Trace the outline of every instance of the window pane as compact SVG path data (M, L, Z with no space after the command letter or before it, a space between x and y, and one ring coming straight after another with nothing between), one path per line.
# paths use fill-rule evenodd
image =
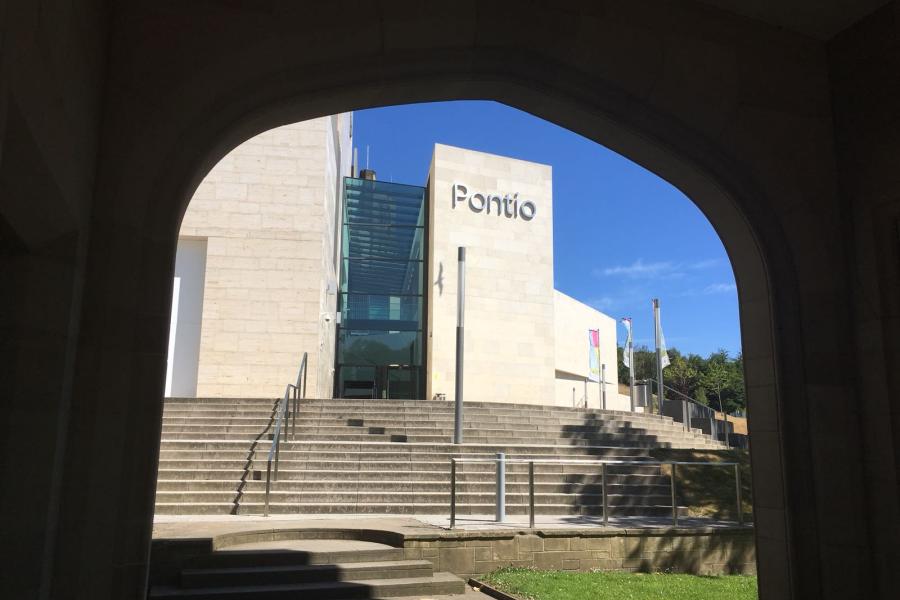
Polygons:
M344 224L343 233L345 243L344 258L370 258L394 260L420 260L423 256L423 228L417 227L381 225L350 225Z
M352 224L367 223L416 226L424 224L424 187L414 186L351 178L346 178L345 183L345 222Z
M342 267L342 274L341 291L366 294L403 295L420 295L422 288L421 274L422 270L422 263L398 260L350 259L344 259Z
M342 365L421 365L421 334L416 331L395 331L391 332L383 331L348 330L341 327L339 338L338 360Z
M418 296L397 296L341 293L342 316L341 325L344 329L385 330L416 330L421 329L422 298Z

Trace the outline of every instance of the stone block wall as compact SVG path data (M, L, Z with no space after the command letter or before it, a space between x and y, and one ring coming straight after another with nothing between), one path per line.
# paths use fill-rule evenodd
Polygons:
M309 353L307 396L330 397L334 352L333 317L335 308L338 266L335 259L335 222L339 217L340 178L349 168L349 114L286 125L263 133L239 145L211 170L194 194L181 226L180 237L206 239L207 250L196 396L229 397L281 396L286 384L295 380L302 352Z
M448 571L463 577L476 577L503 567L520 567L553 570L588 571L595 569L643 572L681 572L707 575L756 573L756 560L753 531L749 528L723 530L707 529L679 530L654 529L615 531L592 530L576 531L570 530L529 533L521 532L469 532L438 536L408 536L404 543L405 559L424 559L432 561L437 571Z
M575 401L586 399L588 408L601 408L601 390L598 382L590 381L585 385L584 380L589 377L588 344L588 329L599 329L600 363L606 365L606 408L613 410L630 410L630 396L620 397L618 393L617 320L559 291L554 291L555 386L555 404L563 406L572 406L572 388L575 387Z
M465 365L465 400L544 404L554 395L554 347L552 178L549 166L436 143L429 178L429 253L428 320L429 324L427 396L443 392L451 402L455 397L455 337L457 302L457 247L466 246ZM532 219L498 214L497 203L473 199L475 194L503 196L517 194L520 207L525 201L533 202L536 209ZM466 201L454 201L454 184L464 184L474 203L475 209Z

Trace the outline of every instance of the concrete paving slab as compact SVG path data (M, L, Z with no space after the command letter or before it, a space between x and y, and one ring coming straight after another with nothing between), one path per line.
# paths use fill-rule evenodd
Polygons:
M246 531L322 528L349 529L370 529L400 533L407 537L424 535L449 534L453 531L506 532L528 530L528 518L523 516L510 517L502 523L497 523L492 515L467 515L457 518L455 530L449 530L449 517L437 515L422 515L406 517L393 516L349 515L274 515L267 517L252 515L159 515L154 520L153 539L185 539L208 538L227 533ZM625 531L643 529L672 529L671 518L647 517L611 517L608 526L603 526L602 517L582 516L545 516L536 518L535 529L552 531L596 529ZM732 521L720 521L704 518L679 518L678 531L739 528L738 524ZM752 527L752 523L745 523L743 527Z
M373 542L358 540L328 539L312 539L310 540L286 540L255 542L231 545L218 549L223 552L234 551L281 550L301 552L313 552L320 553L365 550L392 549L389 545Z

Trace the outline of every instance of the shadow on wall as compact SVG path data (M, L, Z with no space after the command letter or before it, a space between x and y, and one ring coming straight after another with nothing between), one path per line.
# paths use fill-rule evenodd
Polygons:
M564 425L561 429L561 437L568 439L570 444L583 447L583 452L598 459L633 461L647 460L651 458L645 448L652 446L668 446L666 442L660 442L658 436L643 428L634 427L630 421L611 420L594 413L585 413L581 425ZM608 501L611 516L659 516L660 511L655 504L667 493L668 479L661 474L658 466L609 465L607 469ZM602 471L600 467L572 466L564 470L564 493L571 495L574 512L583 515L602 515Z
M438 292L439 296L443 296L442 295L444 284L443 265L442 261L438 263L438 273L436 278L434 284L438 288Z
M688 514L692 517L705 517L721 520L736 520L736 504L734 474L733 467L699 466L694 467L682 465L678 467L677 490L677 499L679 504L688 508ZM738 462L740 471L743 519L745 523L752 522L753 518L752 489L752 476L749 451L745 449L710 450L660 448L651 450L650 454L657 460L693 461L700 462Z
M753 536L735 534L705 535L673 534L662 538L631 537L625 539L626 549L626 569L642 572L659 572L688 573L701 575L742 574L756 574L755 546Z
M658 435L644 428L635 427L628 421L612 421L588 412L580 425L564 425L560 434L574 445L584 446L584 453L600 459L640 461L739 462L741 474L742 506L744 522L751 522L753 517L752 486L749 452L741 449L715 450L674 449L669 442L661 441ZM609 517L671 517L671 467L656 465L609 465L607 471ZM733 467L687 466L678 466L676 501L681 516L737 521L736 498ZM602 515L602 476L600 467L568 467L563 471L564 493L571 495L574 513L584 515Z

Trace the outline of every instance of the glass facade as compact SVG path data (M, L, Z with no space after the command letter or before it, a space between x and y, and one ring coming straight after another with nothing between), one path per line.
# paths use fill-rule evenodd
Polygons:
M426 232L426 190L422 187L346 177L344 183L340 291L338 305L340 316L337 333L335 397L356 397L409 399L425 397L423 330Z

